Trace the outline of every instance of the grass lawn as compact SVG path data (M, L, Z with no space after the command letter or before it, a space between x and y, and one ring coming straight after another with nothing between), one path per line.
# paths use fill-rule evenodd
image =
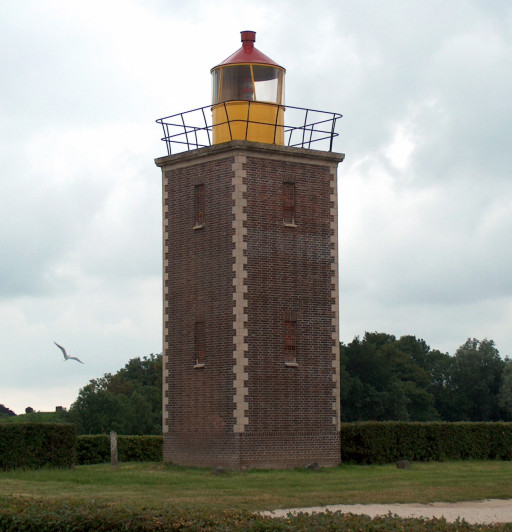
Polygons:
M79 466L72 470L0 471L0 495L12 495L103 502L133 506L145 505L156 508L178 505L183 508L208 509L233 509L262 510L347 503L370 503L456 501L492 498L512 498L512 462L490 461L462 461L438 463L415 463L407 470L397 469L394 464L373 466L347 465L318 471L294 470L269 471L253 470L242 472L229 471L221 475L213 475L209 469L186 468L158 463L126 463L113 470L107 465Z

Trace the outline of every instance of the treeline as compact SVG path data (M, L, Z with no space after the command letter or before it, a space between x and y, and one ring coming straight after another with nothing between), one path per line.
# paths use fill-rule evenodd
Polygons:
M409 335L398 338L390 334L366 332L362 339L356 337L350 344L340 344L341 364L341 421L512 421L512 360L502 359L493 341L469 339L459 347L453 356L430 348L425 341ZM76 423L79 434L96 434L115 430L120 434L161 434L161 419L162 397L161 393L162 365L161 355L131 359L126 366L114 375L107 374L101 379L93 380L81 390L69 413L69 420Z
M398 338L386 333L367 333L362 338L356 337L350 344L340 344L341 364L341 417L344 422L363 421L512 421L512 362L508 358L502 359L492 340L469 339L459 347L453 356L431 348L422 340L409 335ZM61 421L76 423L78 434L101 434L115 430L118 434L144 435L161 434L162 400L162 356L152 354L142 358L134 358L115 374L108 373L98 379L94 379L81 389L69 412L53 413ZM13 417L14 413L2 405L0 420L13 421L36 414ZM40 419L25 419L29 421L43 421Z
M343 421L489 421L512 421L512 362L507 359L502 359L492 340L468 339L452 356L429 347L424 341L413 336L396 337L385 333L366 333L362 339L357 337L347 345L341 344L341 416Z

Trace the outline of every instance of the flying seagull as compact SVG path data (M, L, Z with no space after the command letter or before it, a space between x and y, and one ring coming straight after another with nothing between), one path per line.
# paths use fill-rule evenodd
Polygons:
M55 345L61 350L64 356L65 361L70 360L75 360L83 364L84 364L83 362L76 357L70 356L67 353L64 347L61 346L54 341Z

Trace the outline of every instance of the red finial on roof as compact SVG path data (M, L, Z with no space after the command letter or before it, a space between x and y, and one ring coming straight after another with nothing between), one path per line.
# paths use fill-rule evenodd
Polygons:
M256 38L256 31L242 31L241 34L242 47L214 68L223 65L245 63L259 63L274 66L280 66L267 56L258 50L254 45Z
M252 31L242 31L241 34L241 40L243 44L243 48L246 53L250 53L253 49L254 47L254 43L256 39L256 32Z

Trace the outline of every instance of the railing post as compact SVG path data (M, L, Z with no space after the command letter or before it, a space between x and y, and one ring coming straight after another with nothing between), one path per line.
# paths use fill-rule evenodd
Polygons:
M336 117L334 113L332 119L331 133L329 149L330 152L332 152L333 142L335 129L336 119Z
M180 113L180 115L182 122L186 139L187 146L187 150L190 150L188 136L187 128L185 124L185 119L184 121L183 113Z
M164 139L162 139L166 142L167 152L168 150L168 155L171 155L172 151L171 146L171 144L169 140L168 125L163 122L161 122L164 134Z
M248 134L249 123L250 115L250 111L251 101L248 101L247 111L246 124L245 140L247 140Z
M277 103L277 108L275 121L274 126L274 133L273 144L276 144L276 139L277 129L279 118L280 105L278 104ZM283 141L284 143L284 138Z
M302 143L301 147L304 147L305 131L306 131L307 119L309 110L307 108L306 110L304 122L303 131L302 139Z
M226 102L223 102L226 118L226 123L227 123L230 136L230 140L233 140L232 132L231 130L231 126L228 114L228 110L226 104Z
M208 145L212 146L211 145L210 133L206 117L204 110L206 108L201 108L201 109L204 121L205 128L207 135L208 141Z

